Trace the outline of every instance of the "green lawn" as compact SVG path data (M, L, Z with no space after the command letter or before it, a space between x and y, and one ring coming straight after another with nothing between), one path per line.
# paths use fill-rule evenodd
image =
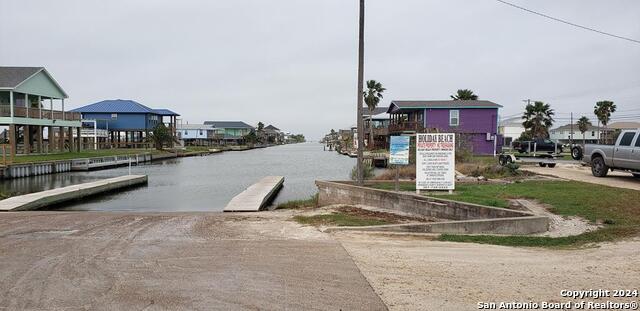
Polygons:
M318 202L318 194L316 194L307 199L293 200L282 203L278 205L277 205L276 209L296 209L308 207L316 207Z
M443 198L498 207L508 207L507 199L520 198L534 199L553 207L552 212L566 216L579 216L594 222L605 223L604 228L591 232L572 237L557 238L543 237L499 236L480 235L476 236L446 234L441 236L440 240L485 243L505 245L530 246L577 246L589 243L614 240L640 234L640 191L629 190L573 181L526 181L512 184L465 184L456 186L456 194L438 196ZM415 184L401 184L402 191L415 191ZM393 189L393 183L377 184L375 188L388 189Z
M61 160L66 160L80 158L99 157L106 156L121 155L134 154L151 153L156 154L165 152L152 149L104 149L100 150L84 150L80 152L69 152L45 154L33 155L19 155L14 158L14 163L24 163L43 162Z

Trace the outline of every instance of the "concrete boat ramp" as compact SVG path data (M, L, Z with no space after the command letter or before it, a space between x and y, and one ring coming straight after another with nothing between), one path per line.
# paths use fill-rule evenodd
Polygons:
M263 178L256 183L247 188L247 189L233 198L224 209L225 212L253 212L258 211L266 206L275 196L282 187L284 182L284 176L268 176Z
M149 178L145 175L126 175L118 177L100 180L92 182L80 184L18 196L8 198L0 201L0 211L33 210L68 201L77 199L88 196L141 184L146 184Z

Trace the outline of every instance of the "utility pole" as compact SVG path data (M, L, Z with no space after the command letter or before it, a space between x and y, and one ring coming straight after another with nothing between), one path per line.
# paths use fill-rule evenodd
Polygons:
M358 75L357 98L357 185L363 185L364 181L363 166L363 151L364 139L362 114L363 98L363 88L364 54L364 21L365 7L364 0L359 0L359 39L358 62Z
M573 139L574 130L573 127L573 112L571 112L570 131L570 143L572 146L574 142Z

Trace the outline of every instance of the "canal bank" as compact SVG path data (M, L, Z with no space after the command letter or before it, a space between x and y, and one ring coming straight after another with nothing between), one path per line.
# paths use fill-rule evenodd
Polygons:
M263 177L275 175L284 176L286 181L281 191L275 199L274 204L296 199L304 199L316 193L315 179L333 180L349 178L349 173L355 164L355 160L332 152L323 152L323 145L314 143L302 143L254 149L241 152L223 152L200 157L173 158L147 163L132 167L132 174L149 175L148 186L125 192L105 195L60 207L64 210L134 211L221 211L232 198ZM72 172L4 180L0 184L0 192L10 194L22 194L46 190L128 174L128 167L120 167L107 170L84 172Z

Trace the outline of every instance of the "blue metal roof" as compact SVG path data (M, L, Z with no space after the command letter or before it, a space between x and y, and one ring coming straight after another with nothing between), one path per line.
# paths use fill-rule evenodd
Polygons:
M153 109L132 100L126 100L118 99L116 100L105 100L71 110L72 112L89 113L121 113L144 114L154 114L164 116L179 116L179 114L167 109Z
M154 112L159 115L164 116L180 116L179 114L168 109L153 109Z

